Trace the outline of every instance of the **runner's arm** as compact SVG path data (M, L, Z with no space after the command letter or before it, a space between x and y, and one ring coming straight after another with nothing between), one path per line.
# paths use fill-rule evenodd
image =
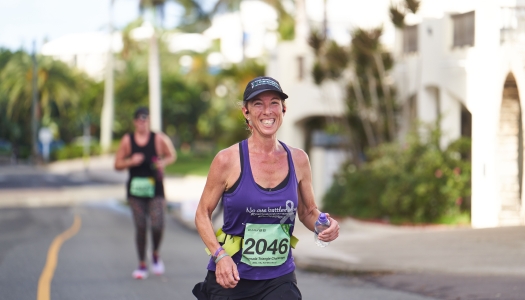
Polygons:
M307 154L302 150L295 148L292 154L298 180L298 213L299 219L309 230L314 231L314 224L318 218L320 213L315 202L312 180L311 167ZM330 227L319 234L319 238L323 241L333 241L339 236L339 227L338 222L327 214L330 221Z
M200 236L204 243L211 253L215 253L220 246L216 238L211 217L224 191L228 185L228 180L231 174L232 168L231 160L235 158L230 148L218 153L212 162L205 186L196 212L195 223ZM236 266L231 257L224 257L217 263L216 270L216 274L217 282L225 288L234 288L240 278ZM224 249L217 254L224 254Z
M156 134L156 137L157 149L160 149L159 154L161 158L160 162L157 162L161 164L161 166L157 166L162 168L175 162L177 158L177 154L172 142L171 141L168 136L161 132Z
M122 137L119 146L115 156L114 168L117 170L123 170L132 166L133 166L133 163L129 157L131 153L131 142L128 134L127 134Z
M299 219L309 230L314 231L314 224L320 213L315 202L314 193L312 183L312 177L309 160L307 154L302 150L297 148L293 148L292 155L298 181L298 207L297 211Z

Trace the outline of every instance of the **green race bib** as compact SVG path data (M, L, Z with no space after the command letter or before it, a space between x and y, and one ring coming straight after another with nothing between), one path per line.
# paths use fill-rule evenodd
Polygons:
M155 193L155 180L151 177L135 177L131 179L130 188L130 194L133 196L150 198L154 197Z
M290 246L290 224L257 224L247 223L246 225L242 247L242 262L254 267L279 266L287 260Z

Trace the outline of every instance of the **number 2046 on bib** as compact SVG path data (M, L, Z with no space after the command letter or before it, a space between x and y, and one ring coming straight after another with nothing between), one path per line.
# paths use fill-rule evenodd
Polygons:
M256 224L248 223L245 228L244 237L242 248L242 257L241 262L245 263L251 266L256 267L278 266L282 264L287 260L290 247L290 224Z

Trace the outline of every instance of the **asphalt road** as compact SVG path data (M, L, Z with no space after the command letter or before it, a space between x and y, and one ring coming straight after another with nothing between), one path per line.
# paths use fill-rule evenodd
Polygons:
M48 188L71 187L93 185L101 185L119 183L125 182L120 178L113 178L109 181L108 178L99 178L87 172L81 171L64 174L56 174L38 170L31 169L26 172L22 172L9 174L4 173L0 175L0 189L6 189L4 188L15 189L38 188Z
M162 249L162 256L167 268L166 274L160 277L152 276L145 280L139 281L131 278L131 273L136 265L136 256L133 241L133 225L127 206L115 203L70 207L40 208L0 208L0 299L5 300L37 299L38 282L45 264L49 247L55 237L70 227L76 215L80 216L82 223L79 233L65 241L59 251L57 265L51 285L51 300L69 299L174 299L194 299L191 290L195 284L204 278L207 259L202 242L196 233L181 226L173 218L167 218L166 232ZM362 278L350 276L335 276L297 271L298 284L305 300L313 299L424 300L435 299L381 285Z

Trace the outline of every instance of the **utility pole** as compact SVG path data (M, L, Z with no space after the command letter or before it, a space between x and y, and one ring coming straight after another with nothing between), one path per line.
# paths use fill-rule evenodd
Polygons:
M39 154L38 151L38 141L37 137L38 127L38 85L37 78L38 74L36 54L36 42L37 41L33 40L33 47L32 60L33 64L32 79L32 128L32 151L33 161L36 162Z
M114 84L113 49L112 45L113 41L113 8L114 0L110 0L109 23L109 39L105 79L104 94L104 100L102 109L101 124L101 136L100 140L102 153L108 153L110 150L112 139L112 134L114 118Z

